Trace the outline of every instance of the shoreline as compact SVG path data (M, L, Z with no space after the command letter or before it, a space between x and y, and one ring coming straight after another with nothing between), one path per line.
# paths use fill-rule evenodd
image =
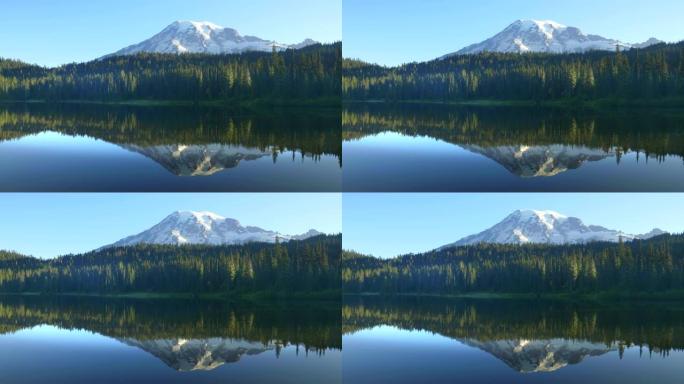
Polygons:
M570 301L580 301L587 302L594 301L599 302L611 300L616 301L684 301L684 292L678 291L668 291L666 292L655 292L633 293L622 294L613 292L581 293L546 293L542 294L526 293L503 293L479 292L456 294L416 293L391 293L369 292L349 293L343 292L343 297L418 297L452 299L472 299L495 300L547 300Z
M633 100L613 99L581 100L550 100L546 101L524 100L489 100L485 99L471 100L398 100L376 99L343 99L342 104L359 104L416 105L430 105L486 107L537 107L548 108L552 107L561 108L588 108L592 109L601 108L655 108L684 109L684 99L658 99L654 100L644 99Z
M0 296L53 297L79 297L121 299L152 300L214 300L237 301L243 302L252 301L340 301L343 294L338 291L301 292L286 294L281 294L274 292L270 292L258 291L260 292L238 293L233 294L223 293L189 293L185 292L167 293L143 292L111 293L60 292L0 292Z
M48 100L40 99L18 100L0 100L0 104L54 104L96 105L115 106L150 107L209 107L245 109L256 108L337 108L341 108L341 100L327 99L294 99L290 100L270 99L236 100L204 100L200 101L182 100L147 100L143 99L133 100L106 101L92 100Z

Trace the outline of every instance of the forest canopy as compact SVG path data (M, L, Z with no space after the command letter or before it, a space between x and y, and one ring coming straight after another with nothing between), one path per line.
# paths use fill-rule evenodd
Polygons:
M616 243L598 242L568 245L526 244L522 245L500 244L483 244L447 248L419 254L410 254L391 259L380 259L348 251L343 252L342 273L343 289L345 293L371 292L391 293L461 294L478 292L532 294L593 293L609 292L628 293L642 293L684 290L684 235L671 235L667 234L650 239Z
M78 255L68 255L46 260L19 255L13 252L0 251L0 293L122 293L135 292L212 294L216 293L235 294L258 292L297 293L331 291L340 291L340 277L341 235L321 235L309 239L272 244L262 243L217 246L197 245L140 245L128 247L105 248Z
M269 53L253 52L220 55L198 54L171 54L143 53L135 55L110 57L83 63L75 63L53 68L47 68L11 60L0 59L0 100L97 101L110 102L134 100L191 101L226 101L254 100L289 101L298 100L309 101L316 100L339 104L341 92L341 42L333 44L318 44L300 49Z
M343 64L343 95L346 100L386 100L390 101L419 100L457 101L468 100L510 100L543 101L550 100L649 99L684 98L684 41L676 44L660 44L645 48L611 52L601 51L567 54L529 53L522 54L486 52L469 55L458 55L426 62L405 64L397 67L386 67L346 59Z

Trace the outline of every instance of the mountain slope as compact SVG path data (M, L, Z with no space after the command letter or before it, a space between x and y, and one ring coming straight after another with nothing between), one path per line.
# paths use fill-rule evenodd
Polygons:
M635 235L594 225L585 225L579 218L566 216L553 211L523 210L516 210L494 226L482 232L462 238L456 242L437 248L442 249L450 247L483 243L515 244L532 243L569 244L585 243L595 241L617 242L621 239L625 241L636 239L645 239L665 233L663 230L655 229L646 234L640 235Z
M139 348L158 358L168 366L178 371L212 370L227 363L236 363L243 355L252 356L277 348L274 342L252 342L248 340L220 338L196 339L165 339L139 340L131 338L119 339L127 345Z
M538 20L522 19L514 22L494 36L479 43L468 46L454 53L444 56L446 57L458 54L471 54L485 51L494 52L522 53L527 52L574 53L595 50L615 50L617 46L622 49L637 48L642 48L663 42L655 38L651 38L645 42L637 44L631 44L596 35L586 34L578 28L564 25L551 20Z
M242 226L237 220L223 217L211 212L177 211L168 216L159 223L147 230L135 235L127 237L106 247L127 246L138 244L207 244L211 245L230 244L241 244L255 242L275 243L276 237L280 241L288 241L292 239L301 240L321 234L320 232L313 230L301 235L291 236L253 226Z
M591 356L599 356L615 350L615 346L608 346L604 343L598 343L580 340L550 339L529 340L525 339L499 340L482 341L473 339L464 339L463 343L480 349L494 356L516 371L525 373L534 372L552 372L571 364L576 364Z
M281 51L289 48L298 49L317 43L309 38L297 44L289 45L253 36L242 36L235 29L222 27L207 21L176 21L152 37L139 43L124 48L108 56L132 55L141 52L166 53L207 53L211 54L238 53L249 51L256 51L269 52L274 49Z
M478 145L468 144L462 146L463 148L491 159L503 166L508 171L523 178L538 177L551 177L572 169L576 169L588 162L599 161L615 155L615 149L590 148L585 146L556 144L532 146L524 145L511 145L484 147Z
M121 145L126 149L140 154L155 161L169 171L178 176L209 176L227 169L234 168L242 161L251 161L273 155L273 151L264 150L236 145L228 145L213 143L198 145L171 144L167 145L145 146L131 144Z

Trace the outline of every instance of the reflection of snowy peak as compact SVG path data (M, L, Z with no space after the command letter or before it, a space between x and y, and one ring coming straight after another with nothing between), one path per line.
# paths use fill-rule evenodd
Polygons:
M565 25L549 20L517 20L496 35L479 43L468 46L446 57L456 54L471 54L485 51L492 52L512 52L516 53L533 52L572 53L595 50L614 51L618 45L621 49L642 48L663 42L657 39L652 38L643 43L635 44L626 43L613 39L606 38L596 35L586 34L577 28Z
M570 146L558 144L538 146L515 145L492 147L482 147L475 145L463 145L462 147L472 152L480 154L497 162L513 174L524 177L554 176L567 170L579 168L584 162L601 160L614 155L614 151L607 151L580 146Z
M276 348L273 344L265 345L261 343L242 340L215 338L207 339L165 339L149 340L121 339L125 344L139 348L157 357L170 367L179 371L204 370L212 370L226 363L237 362L244 355L255 355Z
M237 220L223 217L211 212L178 211L168 216L156 225L147 230L135 235L127 237L110 246L128 246L138 244L208 244L212 245L229 244L241 244L253 242L275 243L276 237L280 241L288 241L292 239L301 240L320 234L316 231L310 231L305 234L294 237L252 226L242 226Z
M604 344L581 341L574 341L562 339L536 340L499 340L486 342L468 339L462 342L470 346L478 348L494 356L519 372L549 372L557 370L569 364L576 364L582 361L586 356L598 356L615 349L608 347Z
M585 243L595 241L619 242L621 238L625 241L636 239L646 239L664 233L662 230L656 229L644 235L632 235L598 226L584 224L578 217L568 217L553 211L523 210L517 210L492 227L477 234L465 237L454 243L441 247L440 249L449 247L482 243L506 243L510 244L541 243L562 244Z
M272 155L271 152L239 146L216 144L194 145L179 145L164 145L144 147L133 145L123 145L127 149L139 153L155 161L174 174L180 176L208 176L223 170L236 167L243 160L249 161Z
M219 26L210 22L184 21L176 21L152 37L140 43L125 48L115 52L110 56L130 55L142 52L167 53L207 53L211 54L238 53L249 51L256 51L269 52L275 49L281 51L289 48L298 49L317 43L311 39L307 39L298 44L289 45L267 40L252 36L242 36L236 30Z

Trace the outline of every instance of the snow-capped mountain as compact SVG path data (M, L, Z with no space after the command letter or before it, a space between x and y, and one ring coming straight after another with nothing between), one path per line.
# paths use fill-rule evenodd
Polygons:
M462 147L472 152L480 154L495 161L512 173L523 178L534 177L548 177L557 175L565 171L578 168L587 162L599 161L615 155L615 149L606 150L598 148L591 148L584 146L573 146L557 144L537 146L515 145L488 147L483 147L476 145L463 145Z
M518 372L528 373L533 372L552 372L571 364L576 364L582 361L585 357L602 355L616 349L614 346L608 346L604 343L597 343L586 341L576 341L563 339L529 340L524 339L481 341L469 339L462 341L468 345L478 348L491 354Z
M593 225L585 225L579 218L566 216L554 211L526 210L516 210L500 222L483 232L465 237L454 243L443 246L440 249L456 246L484 243L521 244L526 243L572 244L598 241L617 242L621 240L626 241L637 239L645 239L666 233L659 229L654 229L646 234L638 235L629 234L619 231Z
M311 230L304 234L292 236L252 226L242 226L237 220L223 217L211 212L177 211L168 216L159 223L147 230L135 235L127 237L108 246L128 246L138 244L207 244L211 245L230 244L241 244L253 242L259 242L274 243L278 238L278 241L301 240L321 234L319 231Z
M625 43L618 40L590 34L586 34L576 27L567 26L551 20L540 20L522 19L514 22L494 36L477 44L473 44L444 57L460 54L471 54L485 51L494 52L511 52L515 53L532 52L567 53L572 53L596 50L615 50L617 45L621 49L642 48L663 42L652 37L645 42L636 44Z
M140 340L128 338L119 340L128 345L139 348L162 360L166 365L178 371L212 370L224 364L238 362L242 356L256 355L276 348L276 344L271 342L267 343L235 339L212 338L204 339L162 339Z
M269 52L275 49L281 51L289 48L298 49L317 43L309 38L297 44L286 44L253 36L242 36L236 29L222 27L213 23L205 21L175 21L160 32L152 37L139 43L124 48L108 56L118 56L135 54L141 52L168 53L207 53L211 54L240 53L248 51L260 51Z
M178 145L160 145L154 146L122 145L128 150L138 153L155 161L174 174L180 176L209 176L226 169L234 168L242 161L250 161L259 159L263 157L272 155L272 151L233 145L214 144L192 145L176 144Z

